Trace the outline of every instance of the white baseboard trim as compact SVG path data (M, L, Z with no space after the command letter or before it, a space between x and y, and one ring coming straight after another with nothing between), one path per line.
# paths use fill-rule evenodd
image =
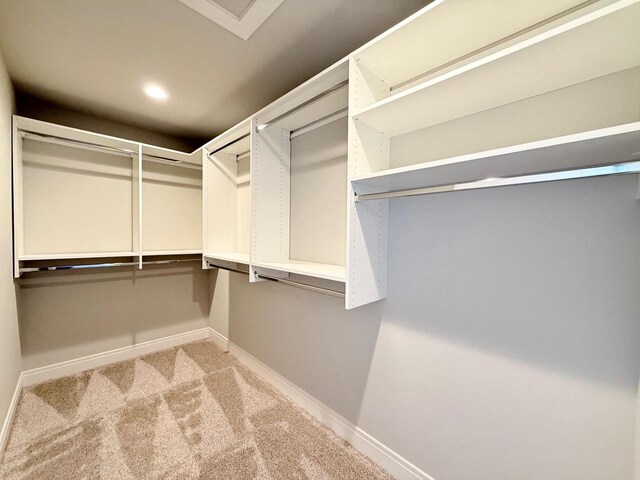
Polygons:
M229 340L221 334L209 326L209 338L225 352L229 352Z
M23 385L23 374L21 373L18 378L14 392L0 432L0 460L2 457L5 449L8 442L12 424L17 409Z
M195 341L210 338L210 329L206 327L200 329L124 347L63 362L22 372L23 387L29 386L49 380L79 373L86 370L129 359L139 356Z
M272 385L297 404L306 410L322 423L328 427L399 480L434 480L433 478L417 467L318 400L301 389L241 348L229 341L229 353Z

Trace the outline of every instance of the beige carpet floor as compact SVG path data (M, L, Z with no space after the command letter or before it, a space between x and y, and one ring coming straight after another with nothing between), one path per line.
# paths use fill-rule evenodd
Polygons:
M0 466L0 478L7 480L80 479L163 479L279 480L294 479L332 480L343 479L365 480L392 479L388 474L275 390L268 384L209 341L201 341L29 387L23 390L7 448Z

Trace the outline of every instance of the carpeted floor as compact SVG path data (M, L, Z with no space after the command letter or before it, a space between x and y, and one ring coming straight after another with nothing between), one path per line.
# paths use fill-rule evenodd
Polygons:
M271 480L304 479L332 480L337 479L362 480L392 479L388 474L284 397L229 355L222 353L211 341L201 341L30 387L23 390L10 439L0 469L0 478L7 480L82 479L172 479Z

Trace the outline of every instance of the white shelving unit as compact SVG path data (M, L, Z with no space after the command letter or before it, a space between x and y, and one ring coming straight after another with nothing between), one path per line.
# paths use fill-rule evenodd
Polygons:
M640 0L545 0L521 2L506 0L464 2L438 0L190 154L16 117L14 121L14 181L16 273L24 262L131 257L127 265L181 256L187 261L203 252L203 267L248 271L251 283L268 279L344 297L347 310L385 298L387 290L387 245L390 196L473 188L468 182L505 185L504 178L567 170L579 179L581 169L621 163L619 174L638 171L640 141Z
M252 136L251 281L259 281L262 275L279 278L288 278L290 274L304 275L309 280L317 279L330 280L344 285L347 278L345 262L345 213L347 157L347 123L345 118L348 104L348 65L346 60L334 65L259 112L252 119Z
M312 284L317 281L333 290L343 290L348 310L384 298L387 290L387 247L389 203L385 193L483 180L636 161L640 146L640 0L607 0L584 2L577 0L545 0L537 2L490 1L460 2L438 0L206 145L207 151L217 150L213 163L205 164L205 256L214 265L230 267L249 264L250 282L268 278ZM246 147L239 142L225 151L220 148L243 135L251 147L251 207L239 214L238 172L234 158ZM619 171L636 171L635 164ZM251 235L239 233L250 226Z
M202 253L202 170L201 157L198 152L188 154L163 148L142 145L142 223L141 242L143 255L173 255Z
M250 120L245 120L205 145L202 152L204 191L202 217L203 224L204 268L210 268L207 263L224 267L237 268L241 265L248 266L250 262L249 245L251 164L250 151Z
M143 256L173 256L200 253L201 166L196 164L181 169L177 162L187 163L193 156L153 146L25 118L13 117L14 276L19 278L21 267L68 265L71 260L82 260L81 264L107 263L106 259L130 258L124 262L143 266ZM169 237L167 228L174 230Z
M436 2L350 55L349 162L350 191L348 261L347 304L355 307L386 295L387 236L389 200L375 196L359 203L354 199L372 194L452 185L473 181L638 160L640 108L640 2L631 0L593 2Z

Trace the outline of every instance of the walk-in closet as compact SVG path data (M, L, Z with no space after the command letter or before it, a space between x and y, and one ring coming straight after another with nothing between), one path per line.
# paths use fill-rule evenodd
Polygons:
M249 480L492 480L539 479L640 480L640 0L58 0L0 0L0 415L0 478L8 480L152 479Z

